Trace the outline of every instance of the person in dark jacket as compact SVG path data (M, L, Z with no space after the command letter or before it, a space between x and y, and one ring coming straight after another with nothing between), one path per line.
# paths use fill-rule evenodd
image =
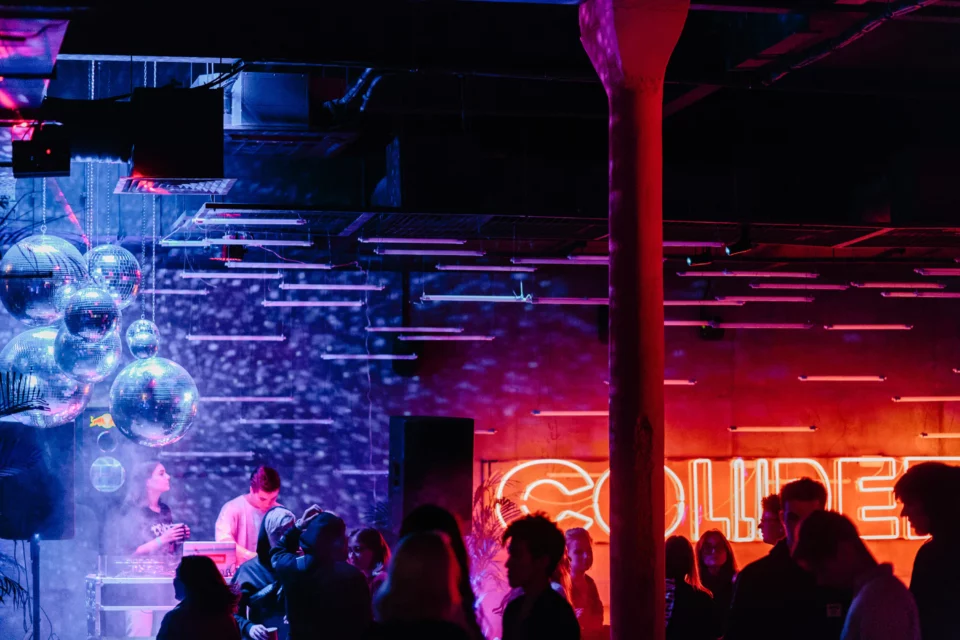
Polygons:
M309 508L271 551L271 563L285 593L290 640L356 640L362 637L369 625L372 617L370 591L363 573L346 562L347 550L346 526L342 519L315 506ZM301 547L303 556L296 554Z
M709 593L700 588L698 579L693 547L689 540L681 536L672 536L665 542L665 566L667 602L666 611L667 619L666 640L715 640L717 636L713 622L713 600Z
M164 616L156 640L240 640L240 634L234 615L237 610L238 595L234 589L227 585L212 559L205 556L187 556L182 559L176 571L174 589L180 604Z
M936 462L926 462L909 468L894 486L895 497L903 503L902 516L907 517L916 534L933 536L920 547L915 558L910 587L918 608L922 640L954 640L960 637L960 617L956 611L960 600L960 583L957 579L960 565L960 469Z
M737 569L737 565L732 546L720 530L713 529L703 533L696 545L696 558L700 584L711 593L713 610L712 615L716 638L725 634L727 616L729 611Z
M783 486L781 493L782 517L786 538L777 543L768 555L744 567L736 579L724 640L768 640L773 634L780 640L839 640L852 595L850 591L818 586L813 575L799 566L791 557L790 551L795 542L799 526L803 519L812 512L825 509L826 491L823 485L809 478L803 478Z
M282 536L294 523L296 518L293 513L282 507L275 507L266 513L261 523L256 550L258 556L243 563L233 577L233 584L239 587L241 596L236 618L243 637L253 640L268 640L267 628L277 628L280 640L287 638L287 626L284 622L285 612L285 604L277 578L270 561L270 550L279 543Z

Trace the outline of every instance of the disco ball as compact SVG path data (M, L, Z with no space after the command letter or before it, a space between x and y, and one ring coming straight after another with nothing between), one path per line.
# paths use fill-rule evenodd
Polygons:
M81 255L70 243L56 236L44 235L34 235L21 241L9 249L0 262L0 300L10 314L30 327L46 326L63 318L63 293L72 290L87 277L87 266Z
M125 477L125 472L124 468L120 462L114 458L109 456L103 456L95 459L90 468L90 480L96 490L105 493L111 493L116 491L121 488L124 483Z
M118 331L112 331L99 340L87 340L70 333L65 326L59 329L54 346L54 356L56 363L63 373L82 382L94 383L102 381L115 371L122 358L122 342Z
M88 286L78 290L67 299L64 309L64 324L67 330L73 335L87 340L96 341L115 331L120 321L120 311L116 301L108 292L101 288Z
M97 438L97 445L100 450L105 453L113 452L118 446L117 438L112 431L103 431Z
M140 265L132 253L117 245L102 245L86 253L86 258L91 280L98 286L106 290L116 301L121 310L131 305L135 300L140 289L142 274Z
M90 398L93 385L77 381L63 372L57 364L54 353L59 327L44 327L26 331L13 338L0 353L0 370L17 372L27 376L27 385L39 387L41 396L49 407L45 410L33 410L12 415L14 419L25 424L42 428L58 426L74 419L84 410Z
M133 356L139 359L150 358L156 356L159 350L159 345L160 339L159 330L153 322L143 319L139 319L132 323L127 329L126 334L127 346Z
M198 409L199 395L195 382L187 371L173 361L158 357L137 360L128 365L119 373L110 390L110 410L117 427L124 436L144 446L159 447L176 442L181 439L193 422Z

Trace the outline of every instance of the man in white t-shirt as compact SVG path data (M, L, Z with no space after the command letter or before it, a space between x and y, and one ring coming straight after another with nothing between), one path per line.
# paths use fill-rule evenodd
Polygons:
M216 521L215 538L217 542L234 542L237 547L237 557L238 565L257 556L256 550L260 527L264 516L269 510L278 504L277 500L281 486L279 474L275 469L265 466L260 466L252 473L249 493L237 497L224 504Z
M796 562L813 573L820 584L836 588L851 589L854 596L844 624L841 640L920 640L919 614L912 594L893 573L891 565L878 563L862 541L854 524L846 517L835 512L819 511L808 515L800 525L798 537L792 555Z

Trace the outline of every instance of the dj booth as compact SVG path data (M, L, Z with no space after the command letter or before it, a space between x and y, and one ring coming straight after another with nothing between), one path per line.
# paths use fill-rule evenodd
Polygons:
M151 556L100 556L97 573L86 576L85 585L85 596L88 640L108 640L126 638L126 628L125 613L131 611L152 611L157 621L176 605L173 583L176 568L182 556L193 555L204 555L212 559L228 583L237 570L236 547L231 543L203 542L185 542L179 553L166 558Z

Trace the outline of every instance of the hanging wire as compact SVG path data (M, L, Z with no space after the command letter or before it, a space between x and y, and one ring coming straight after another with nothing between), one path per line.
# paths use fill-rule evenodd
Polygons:
M151 286L153 290L151 297L151 320L155 325L156 321L156 260L157 238L157 195L152 195L152 223L151 270Z
M47 228L46 222L47 206L47 179L42 177L42 220L40 229L41 231L41 236L45 236Z
M140 262L142 271L146 264L146 196L141 196L141 223L140 227L141 247L141 257ZM145 296L141 296L140 299L141 314L140 318L141 320L145 319L146 309L146 305Z

